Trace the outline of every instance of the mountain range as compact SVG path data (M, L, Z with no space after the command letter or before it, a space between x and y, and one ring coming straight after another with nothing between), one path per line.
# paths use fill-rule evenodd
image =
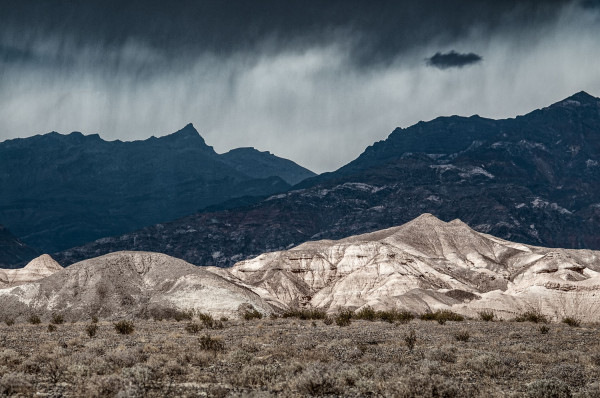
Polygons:
M194 213L206 207L237 198L264 196L288 190L290 186L315 174L291 161L251 148L242 148L219 155L207 144L192 125L188 125L171 135L134 142L105 141L98 135L86 135L76 132L66 135L54 132L22 139L7 140L0 144L0 221L25 243L43 252L54 252L92 241L99 238L127 233L146 226L171 220Z
M511 119L496 120L479 117L442 117L392 132L387 139L370 146L355 160L336 171L304 180L289 191L275 194L256 203L236 208L198 213L167 223L154 225L126 235L106 238L55 254L56 259L64 265L118 250L156 251L180 258L197 265L231 266L236 262L267 252L287 249L306 241L321 239L337 239L400 225L424 213L430 213L443 220L461 219L474 230L512 241L533 245L582 249L600 249L600 100L583 91L545 108Z

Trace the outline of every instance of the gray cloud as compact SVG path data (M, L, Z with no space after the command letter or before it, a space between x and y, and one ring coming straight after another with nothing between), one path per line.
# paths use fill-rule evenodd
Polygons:
M71 9L58 0L51 2L59 11L37 5L30 10L31 23L23 23L19 10L33 2L20 1L0 13L0 44L5 51L0 51L0 140L51 131L97 133L106 139L140 139L170 133L192 121L207 141L220 153L239 146L253 146L294 160L318 172L335 169L356 157L367 146L387 136L396 126L406 126L441 115L477 113L489 117L511 117L556 101L582 89L600 96L600 76L596 73L600 58L600 19L598 10L556 2L507 2L507 7L488 2L465 2L475 9L455 4L456 13L444 2L433 2L443 8L428 15L423 5L367 9L360 1L356 14L336 14L343 6L320 8L313 5L304 10L282 6L260 18L260 10L244 9L248 22L240 16L226 17L233 12L227 9L207 15L183 8L167 11L158 3L133 3L101 2L108 7L122 7L113 15L98 2L89 1L98 8ZM485 62L467 71L456 68L443 72L425 66L422 60L437 52L451 52L485 54ZM236 4L221 1L188 3L207 4ZM449 23L443 22L443 12L448 12ZM267 24L267 16L274 20L274 25ZM477 13L490 17L476 19ZM368 22L361 22L361 12Z
M460 68L469 65L475 64L480 62L484 59L480 55L473 53L459 53L453 50L452 51L445 53L438 52L431 57L427 58L426 61L428 65L441 69L456 68Z

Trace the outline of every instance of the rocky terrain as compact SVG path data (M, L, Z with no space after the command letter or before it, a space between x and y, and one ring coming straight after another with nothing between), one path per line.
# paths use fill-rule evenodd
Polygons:
M235 316L238 310L253 308L263 313L271 313L273 308L257 295L241 284L235 284L208 270L162 254L137 252L118 252L78 263L37 281L9 288L0 289L0 299L3 304L0 310L0 319L25 319L32 314L42 314L57 313L71 320L87 319L92 316L107 318L136 317L149 317L154 314L175 309L182 311L203 311L217 315Z
M446 221L459 218L475 230L516 242L549 247L600 249L600 99L582 92L547 107L513 119L493 120L480 117L446 117L419 123L406 129L396 129L387 139L367 148L361 156L340 170L303 181L292 190L240 208L200 213L117 237L109 237L56 254L56 258L64 265L118 250L142 250L157 251L181 258L193 264L225 267L268 251L284 250L306 241L318 239L337 239L400 225L426 212Z
M240 262L229 270L232 275L255 287L264 298L273 297L291 308L306 306L334 313L343 308L360 309L367 306L377 310L399 309L419 313L448 309L474 317L481 311L493 312L498 318L511 319L525 312L539 313L557 321L567 317L594 322L600 321L600 304L597 300L600 290L600 252L587 250L552 249L515 243L474 231L459 219L446 223L429 214L425 214L402 226L335 241L328 240L305 243L289 250L264 254L250 260Z
M0 224L0 268L8 268L14 265L27 262L40 254L37 250L27 245L15 237L9 230Z
M0 269L0 288L3 288L15 286L39 280L51 275L63 269L61 266L48 255L42 255L29 262L24 268L12 269Z
M168 221L194 213L206 207L236 198L268 195L286 190L291 186L285 180L295 183L314 174L301 166L268 153L247 148L221 155L216 153L190 124L178 132L162 137L133 142L105 141L97 135L84 135L76 132L68 135L53 133L22 139L7 140L0 144L0 221L24 242L46 253L62 250L107 236L122 234L156 223Z

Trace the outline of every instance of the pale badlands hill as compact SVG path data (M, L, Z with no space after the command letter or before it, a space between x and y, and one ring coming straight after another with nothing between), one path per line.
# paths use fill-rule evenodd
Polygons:
M51 275L63 269L61 266L48 255L45 254L30 261L24 268L12 269L0 269L0 288L15 286L39 280Z
M600 320L600 276L600 252L587 250L550 249L514 243L475 231L459 220L446 223L429 214L425 214L402 226L335 241L326 240L306 243L289 250L264 254L253 259L237 263L230 271L232 275L255 287L258 293L289 306L307 305L333 311L341 307L359 308L368 305L376 309L402 308L421 313L427 311L447 308L471 315L483 310L492 310L500 317L509 318L527 310L540 311L551 317L575 316L582 319Z
M163 254L143 252L118 252L78 263L33 283L0 290L0 315L18 317L33 312L61 312L74 319L94 315L105 317L146 316L158 308L192 309L227 316L239 314L241 309L253 307L264 314L297 307L314 307L332 313L342 308L359 309L368 305L378 310L404 309L417 313L447 309L473 316L484 310L493 311L499 318L511 318L526 311L540 312L556 320L570 315L586 321L600 321L600 252L588 250L553 249L514 243L475 231L459 220L444 222L429 214L425 214L401 226L335 241L327 240L308 242L289 250L267 253L250 260L239 262L232 268L198 267Z
M255 293L240 284L235 284L208 270L162 254L141 252L118 252L78 263L37 281L10 288L0 289L0 319L13 318L22 318L32 313L44 314L53 313L61 313L68 319L88 319L94 315L106 318L149 316L155 311L160 311L166 308L189 309L230 316L240 309L251 306L264 313L272 312L271 307Z

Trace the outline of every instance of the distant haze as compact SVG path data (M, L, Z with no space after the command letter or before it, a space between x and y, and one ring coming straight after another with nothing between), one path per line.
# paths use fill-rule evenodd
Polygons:
M49 132L99 133L105 139L133 140L172 133L192 121L207 142L219 152L249 145L293 160L315 172L332 171L358 156L368 145L385 138L394 129L442 115L478 115L495 118L512 117L555 102L581 90L600 96L600 4L593 1L385 1L373 3L345 1L182 1L178 2L90 0L85 2L8 0L0 3L0 140ZM432 59L441 62L442 67L432 67Z

